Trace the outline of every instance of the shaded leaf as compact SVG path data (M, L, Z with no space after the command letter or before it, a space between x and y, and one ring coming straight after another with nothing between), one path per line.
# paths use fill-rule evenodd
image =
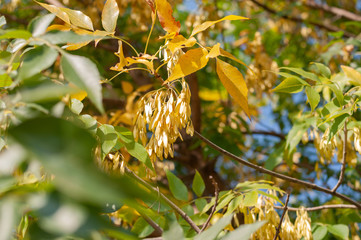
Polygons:
M207 21L203 23L202 24L195 27L194 28L191 34L191 37L198 33L203 31L210 27L211 26L219 22L226 20L244 20L249 18L234 15L230 15L225 17L224 17L221 19L214 21Z
M114 32L116 27L117 21L119 14L119 9L116 1L114 0L107 0L104 6L102 13L102 24L104 29L108 32Z
M314 64L317 68L320 73L325 77L329 79L331 76L331 71L328 67L321 63L314 62L311 64Z
M179 33L180 29L180 22L175 20L176 19L172 16L173 11L171 6L167 0L155 0L157 12L158 17L160 22L163 29L169 33Z
M312 87L306 86L306 94L311 107L312 112L316 108L320 101L320 96L318 92Z
M48 27L51 23L54 20L55 16L54 14L49 14L39 17L36 18L31 21L28 27L28 30L33 33L31 34L35 37L39 36L45 33Z
M118 139L118 135L113 126L112 125L104 124L98 128L97 136L98 134L101 144L101 155L102 161L106 156L112 149L116 144Z
M58 52L54 49L44 45L43 46L39 46L34 49L32 49L24 54L24 58L22 66L19 70L19 73L17 78L21 81L31 77L40 72L52 66L58 56Z
M4 73L5 74L1 74L0 77L0 87L9 87L13 82L12 80L8 74Z
M0 28L4 26L6 24L6 20L4 16L1 16L0 19Z
M320 240L324 239L324 238L327 234L328 231L326 226L318 226L315 230L312 235L314 240Z
M91 33L93 34L78 34L72 31L51 31L53 32L48 32L41 37L43 39L53 44L69 44L82 43L93 40L103 39L104 37ZM33 45L44 44L43 42L33 42Z
M186 187L182 181L176 176L171 172L168 170L167 169L166 174L168 181L170 190L175 198L179 200L186 201L188 200L188 192Z
M349 235L349 230L348 226L341 224L338 224L334 225L327 225L327 230L332 234L336 236L341 238L342 239L347 240Z
M179 225L177 221L173 221L170 225L169 229L168 230L164 232L162 236L164 240L171 240L175 239L180 240L184 239L183 230L180 225Z
M290 77L283 80L278 86L271 90L275 92L291 93L295 93L299 92L303 90L304 85L295 78L294 77Z
M232 213L231 215L225 216L217 221L216 223L205 231L195 236L194 240L211 240L216 239L216 238L221 231L229 224L230 224L231 220L233 217Z
M228 92L233 98L240 107L244 110L246 114L250 117L250 114L248 106L248 98L247 100L248 93L248 89L244 80L243 76L238 70L238 69L223 61L219 59L217 59L217 73L222 83Z
M208 58L206 57L208 53L207 49L201 48L196 48L198 49L193 49L188 51L180 57L177 63L174 67L172 73L169 77L164 83L165 84L174 80L184 77L201 69L206 66L208 62Z
M63 54L61 61L61 68L64 75L65 79L79 87L81 89L86 91L90 99L95 105L102 114L104 111L102 104L102 97L100 80L100 76L97 68L95 64L86 57L68 54Z
M205 189L205 185L203 180L201 176L197 170L196 171L196 172L194 176L192 187L193 191L195 192L198 197L200 197L203 193Z
M245 239L249 239L254 232L255 232L260 228L267 222L265 221L260 221L250 224L246 224L242 225L233 231L227 234L226 236L221 239L223 240L234 240Z

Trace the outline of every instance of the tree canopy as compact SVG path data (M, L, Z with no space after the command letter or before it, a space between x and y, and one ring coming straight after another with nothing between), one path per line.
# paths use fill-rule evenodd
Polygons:
M361 57L361 2L357 0L340 1L332 0L267 1L263 0L73 0L22 1L9 0L0 3L0 239L226 239L361 239L361 207Z

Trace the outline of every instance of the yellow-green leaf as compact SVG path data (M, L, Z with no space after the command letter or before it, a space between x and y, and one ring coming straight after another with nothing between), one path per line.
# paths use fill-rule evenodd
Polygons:
M0 77L0 88L5 87L6 87L10 86L13 82L9 75L5 73L3 74L1 74Z
M217 73L222 83L228 92L247 114L250 118L250 114L249 112L247 94L248 96L248 89L242 75L238 70L237 68L217 58Z
M342 65L341 67L342 69L345 73L348 78L350 78L350 83L354 85L361 86L361 73L360 73L354 69L350 67Z
M175 19L172 15L173 11L171 6L167 0L155 0L157 10L157 14L162 27L163 27L163 29L169 33L174 33L172 32L179 33L180 27L180 23L179 21L175 21Z
M193 37L192 37L188 39L184 38L184 36L180 35L178 35L175 37L168 43L167 48L173 53L177 50L186 47L191 47L195 45L196 41L197 40Z
M219 22L226 20L242 20L249 19L244 17L234 15L230 15L215 21L209 21L205 22L200 25L196 26L193 30L191 36L195 36L194 35L205 30L211 26Z
M102 13L102 24L104 29L108 32L114 32L116 27L117 20L119 15L119 9L116 1L114 0L107 0L104 6Z
M59 8L53 5L49 5L44 3L41 3L36 1L37 3L46 9L50 12L54 14L59 18L63 20L65 22L69 24L71 24L69 17L66 13Z
M213 46L209 53L208 52L207 58L214 58L219 56L220 55L221 55L220 47L220 43L217 43L217 44Z
M277 92L291 93L295 93L299 92L303 90L304 84L300 82L297 78L291 77L284 79L279 85L272 90L272 91Z
M90 18L86 15L80 11L68 9L69 8L59 8L59 9L67 14L70 20L71 24L77 27L78 27L90 30L94 30L92 22Z
M208 53L207 49L201 48L196 48L198 49L193 49L188 51L180 57L180 58L175 66L171 75L164 83L164 84L180 78L184 77L201 69L206 66L208 62L208 58L206 57Z

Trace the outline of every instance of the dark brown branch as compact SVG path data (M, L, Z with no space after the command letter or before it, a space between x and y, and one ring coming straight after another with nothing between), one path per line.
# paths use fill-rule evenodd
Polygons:
M218 184L212 176L208 177L211 179L213 186L214 184L215 192L215 202L212 209L210 214L208 218L204 224L201 230L202 233L207 227L208 226L211 219L215 212L217 204L218 204L219 191Z
M147 215L143 214L140 212L138 212L150 226L152 226L155 231L155 235L156 234L160 236L164 233L163 232L162 228L149 217Z
M332 188L332 192L336 192L336 191L341 184L343 180L346 167L346 161L347 149L346 151L347 143L347 121L345 121L344 128L344 138L343 147L342 164L339 179L337 183L333 189Z
M313 21L305 21L304 19L287 15L282 15L281 18L296 22L310 24L329 31L334 32L342 31L344 32L344 36L349 37L355 37L355 35L349 32L347 32L344 30L333 25L330 25L325 23L321 23ZM262 8L268 12L273 14L276 15L277 15L277 11L268 7L268 6L255 0L249 0L251 1L258 6Z
M203 136L199 133L195 131L195 135L201 140L222 154L244 165L254 169L262 173L270 175L274 177L288 181L296 184L301 185L307 188L313 189L319 191L330 194L350 203L354 204L357 208L361 209L361 203L358 202L342 194L336 192L332 192L332 190L316 185L316 184L301 180L276 172L269 170L257 165L252 163L229 152L220 147L209 140Z
M307 211L317 211L327 209L358 209L357 206L353 205L343 204L335 204L333 205L323 205L314 207L304 208ZM288 207L288 210L291 211L297 211L301 208ZM283 207L281 206L275 206L276 209L283 209Z
M285 139L285 136L283 134L270 131L263 131L259 130L255 130L253 131L244 131L240 132L243 134L258 135L263 135L274 136L279 138L283 140Z
M125 168L125 172L135 179L141 183L150 190L157 193L160 197L184 219L197 233L200 233L200 230L198 226L191 220L189 216L174 203L169 199L162 193L157 189L147 182L138 176L136 174L126 167Z
M283 207L283 212L280 220L279 225L276 229L276 234L275 232L274 240L277 240L277 238L279 234L283 220L286 213L288 209L288 205L289 199L290 194L288 193L287 192L287 196L284 208Z
M348 19L352 21L361 21L361 16L352 12L348 11L344 9L330 6L326 4L319 4L312 0L309 0L304 2L305 5L312 8L319 9L323 11L328 12L341 17Z

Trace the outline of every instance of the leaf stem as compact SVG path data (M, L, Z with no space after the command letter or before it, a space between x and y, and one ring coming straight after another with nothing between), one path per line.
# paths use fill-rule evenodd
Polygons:
M112 37L121 41L128 45L128 46L132 48L132 50L137 54L135 55L139 56L139 54L137 50L128 42L122 38L117 36L112 36Z
M347 148L347 121L345 121L344 126L344 136L343 149L342 164L339 179L337 183L332 190L332 192L336 192L336 191L341 184L343 180L346 166L346 161L347 151L346 146Z

